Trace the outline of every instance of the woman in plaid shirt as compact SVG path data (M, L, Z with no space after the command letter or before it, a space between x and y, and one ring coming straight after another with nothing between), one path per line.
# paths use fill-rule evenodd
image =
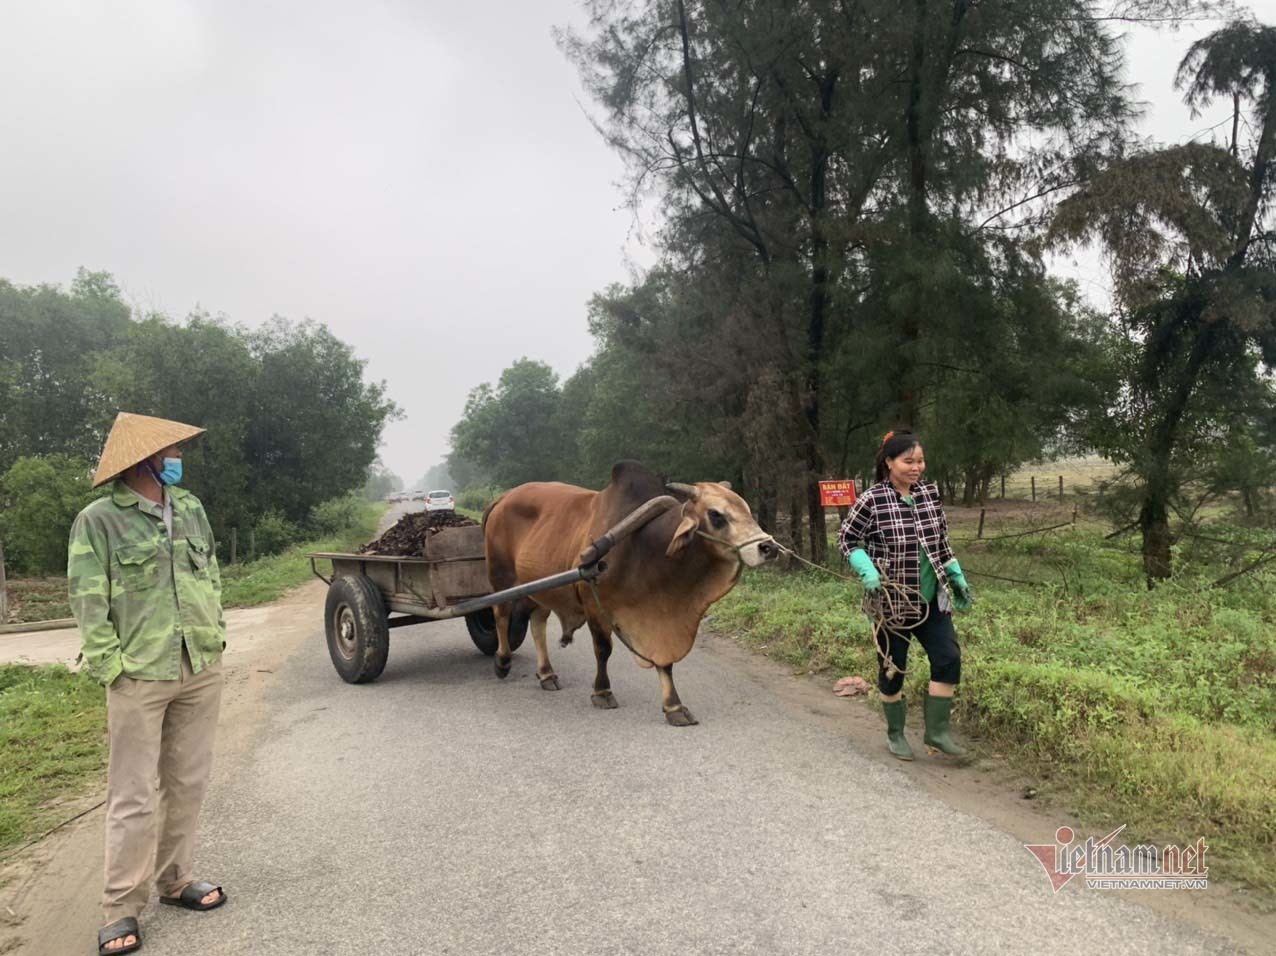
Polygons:
M886 435L876 457L876 482L856 501L839 532L839 547L866 588L866 609L882 596L883 578L904 588L890 594L900 618L888 629L880 628L875 635L881 653L878 682L887 722L889 751L901 760L914 759L904 733L906 707L902 690L910 637L915 637L927 652L932 673L925 704L925 744L957 757L966 751L951 738L950 717L953 695L960 678L960 651L952 621L951 609L967 610L973 597L949 542L947 521L935 483L920 481L926 464L919 437L903 429Z

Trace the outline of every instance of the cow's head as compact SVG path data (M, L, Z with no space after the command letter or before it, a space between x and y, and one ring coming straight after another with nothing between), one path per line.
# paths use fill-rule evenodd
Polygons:
M779 549L773 538L758 526L747 503L732 490L729 482L702 482L695 484L668 483L667 489L684 501L681 520L665 552L669 557L686 548L698 535L708 548L727 556L737 556L745 566L756 567L778 557Z

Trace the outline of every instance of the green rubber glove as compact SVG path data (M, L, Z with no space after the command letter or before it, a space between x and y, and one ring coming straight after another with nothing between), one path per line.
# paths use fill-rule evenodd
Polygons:
M848 556L851 567L858 574L865 589L869 591L875 591L881 589L881 579L878 571L864 549L856 548Z
M953 559L944 567L949 583L952 589L954 607L958 610L963 611L968 610L973 604L973 593L957 560Z

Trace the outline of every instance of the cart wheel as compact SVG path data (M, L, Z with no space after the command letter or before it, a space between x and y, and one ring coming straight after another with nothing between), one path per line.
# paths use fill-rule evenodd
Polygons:
M494 613L488 608L465 616L466 625L473 642L480 652L488 656L494 656L498 646L498 638L495 626ZM509 640L511 652L519 648L525 639L528 625L528 617L517 615L512 619Z
M380 592L370 579L361 575L335 577L329 587L325 607L325 627L328 647L333 664L339 675L348 683L363 683L375 680L382 672L387 661L389 632L385 608Z

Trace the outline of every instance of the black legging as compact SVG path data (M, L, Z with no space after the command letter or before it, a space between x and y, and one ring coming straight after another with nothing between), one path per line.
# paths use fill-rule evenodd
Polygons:
M961 657L951 613L939 611L937 600L931 600L929 607L929 613L925 620L906 631L919 641L927 653L931 670L930 677L932 681L954 685L960 682ZM906 669L909 642L905 636L889 633L889 654L899 671ZM899 693L903 686L904 674L898 672L889 680L885 674L885 662L879 657L878 688L883 695L890 696ZM883 641L883 635L879 632L878 640Z

